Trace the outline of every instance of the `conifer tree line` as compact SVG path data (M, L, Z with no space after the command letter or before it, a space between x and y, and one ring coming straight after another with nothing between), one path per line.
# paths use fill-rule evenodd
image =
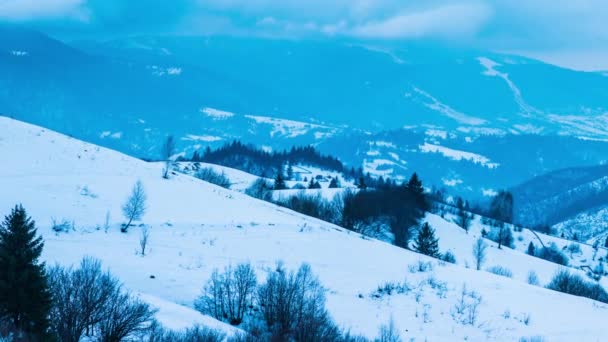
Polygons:
M237 140L215 149L208 147L203 151L195 151L188 161L201 162L206 162L234 168L260 176L268 178L274 178L279 172L283 173L287 170L287 178L291 179L293 175L293 169L291 165L301 164L319 167L330 171L343 172L345 168L341 161L334 157L322 154L311 146L298 147L294 146L289 150L270 152L260 149L253 145L245 144Z

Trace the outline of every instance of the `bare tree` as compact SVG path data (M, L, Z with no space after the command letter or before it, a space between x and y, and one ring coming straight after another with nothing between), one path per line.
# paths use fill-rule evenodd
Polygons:
M335 341L331 338L336 334L336 328L325 308L325 290L317 278L313 273L309 265L304 264L295 272L288 272L279 266L277 270L268 275L267 282L258 288L258 300L263 318L267 327L273 336L273 340L282 341Z
M473 216L469 212L469 205L467 201L464 201L459 197L456 204L457 212L457 216L455 222L458 225L462 228L468 233Z
M195 305L197 309L203 313L211 315L220 320L225 320L234 325L239 325L243 319L247 309L252 303L257 283L255 272L250 264L240 264L235 267L228 266L221 275L216 269L204 289L203 294L197 301Z
M140 252L142 256L145 256L149 238L150 234L150 232L148 228L144 226L142 228L139 242L140 246Z
M379 337L374 341L379 342L401 342L402 340L400 336L399 332L395 325L394 319L391 317L390 321L386 324L381 326L379 330Z
M168 179L169 177L169 173L172 161L171 159L175 152L175 141L173 135L168 135L162 147L161 152L161 157L165 162L165 168L163 174L163 178Z
M480 270L482 266L486 259L487 252L486 251L488 246L487 245L483 238L480 237L480 238L476 240L473 246L473 254L475 261L477 270Z
M97 326L105 314L107 304L111 297L115 296L119 290L118 281L107 272L103 272L99 261L89 257L84 257L81 262L79 268L74 270L56 266L49 270L49 284L53 299L51 307L51 327L59 339L64 342L79 342L84 334L88 335L93 331L92 327Z
M128 221L127 224L122 227L122 232L126 232L130 226L133 220L140 220L145 213L146 209L146 205L147 197L142 183L139 179L135 184L130 195L125 203L122 208L123 214Z
M134 337L139 333L143 333L149 330L154 321L155 310L151 309L149 305L127 293L121 291L112 296L106 308L103 319L98 325L100 335L99 342L119 342L127 340L130 337Z

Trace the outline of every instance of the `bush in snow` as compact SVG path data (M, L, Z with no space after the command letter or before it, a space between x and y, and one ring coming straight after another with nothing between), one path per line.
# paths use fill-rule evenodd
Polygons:
M141 256L145 256L148 244L150 233L148 227L144 226L141 231L139 242L140 248L140 252Z
M510 248L514 248L513 247L514 240L511 228L507 225L500 222L497 226L493 226L489 232L486 237L487 238L499 244L499 246L506 246Z
M254 270L250 264L240 264L235 267L229 266L225 268L221 275L217 269L213 272L210 279L204 289L202 295L195 304L196 309L205 314L211 315L219 320L225 321L233 325L238 325L242 322L247 310L252 304L257 282Z
M308 216L314 217L330 223L338 224L342 218L342 200L338 195L331 201L323 198L320 193L311 194L307 194L304 192L299 192L299 193L282 200L277 201L276 204L290 209Z
M506 277L511 278L513 277L513 275L512 271L507 268L500 266L494 266L487 269L488 273L489 272L497 275Z
M408 269L410 273L427 272L429 272L433 270L433 264L430 262L419 261L413 264L408 265Z
M487 244L484 240L483 238L478 238L473 245L473 254L477 270L481 270L481 268L486 259L488 245Z
M116 342L135 339L137 336L145 335L154 319L155 311L145 302L127 292L121 291L115 293L109 300L110 305L107 308L102 320L98 325L99 335L99 340L105 342Z
M148 334L146 341L151 342L221 342L226 341L226 334L223 332L218 330L214 330L207 327L195 326L179 332L169 330L165 329L159 324L155 322ZM232 342L234 339L228 339L228 341Z
M371 296L375 298L380 298L386 295L390 296L394 294L400 294L409 293L413 288L405 280L403 283L387 282L383 284L378 286L377 290Z
M66 233L70 231L71 230L75 230L75 226L74 222L71 222L66 219L61 219L63 220L59 221L54 218L52 218L51 228L54 232L59 233Z
M123 291L118 280L108 273L102 271L100 262L90 258L84 258L78 269L68 269L56 266L49 270L49 285L52 296L51 315L51 329L60 341L78 342L84 335L96 337L99 341L122 341L128 338L133 338L146 331L152 323L155 312L150 306L127 292Z
M333 341L338 340L341 333L331 319L325 308L325 290L313 273L309 265L303 264L297 272L288 272L280 266L268 276L266 283L260 286L258 290L258 301L264 323L271 335L270 340L283 341Z
M521 337L519 340L519 342L544 342L546 341L544 337L540 336L532 336L528 337Z
M563 254L561 250L552 242L549 247L544 247L539 250L536 254L536 256L545 260L565 266L568 266L569 260L567 256Z
M221 173L217 172L211 167L205 167L196 172L195 177L199 179L219 186L224 188L229 189L231 185L231 181L230 180L223 171Z
M553 290L577 296L584 297L606 303L608 303L608 294L600 284L586 281L579 275L570 273L567 269L561 269L555 274L550 282L547 286L547 288Z
M266 201L272 201L272 197L273 183L269 182L262 178L258 178L253 184L246 189L245 193L250 196L256 198Z
M374 341L379 342L401 342L402 340L398 330L392 317L387 324L381 326L379 330L379 337Z
M447 251L441 255L441 260L442 260L449 263L456 264L456 258L454 254L450 251Z
M574 243L569 244L567 248L567 251L570 253L571 257L572 258L574 254L580 254L581 252L580 244L576 243L572 242Z
M456 303L453 308L452 312L452 316L454 320L463 324L474 325L477 321L479 314L479 307L482 302L481 296L474 291L468 291L466 285L463 285L463 287Z
M527 283L531 285L537 286L541 284L540 283L537 273L533 271L529 271L527 277Z

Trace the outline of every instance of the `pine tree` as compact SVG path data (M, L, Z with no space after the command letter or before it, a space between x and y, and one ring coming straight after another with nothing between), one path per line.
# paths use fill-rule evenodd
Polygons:
M429 224L425 222L422 226L419 232L413 247L415 251L433 257L439 257L440 255L438 243L438 238L435 237L435 231Z
M280 169L275 178L274 189L275 190L283 190L287 188L283 175L281 170Z
M332 179L328 187L331 188L340 188L341 186L340 181L337 176L333 178Z
M422 185L422 181L418 177L417 173L413 173L407 184L407 188L414 193L418 195L422 195L424 193L424 189Z
M536 254L535 249L535 244L534 246L533 242L530 242L527 250L527 254L533 256L537 255Z
M367 189L367 187L364 177L360 177L359 181L358 186L359 189L363 190Z
M289 163L287 169L287 177L289 180L293 180L294 176L294 171L292 165L292 163Z
M49 323L48 318L51 302L51 295L49 291L47 277L44 264L38 261L43 249L43 242L40 236L36 236L37 232L34 221L29 218L24 208L19 204L12 210L11 214L5 217L5 221L0 226L0 321L7 321L15 329L31 336L33 340L46 340Z

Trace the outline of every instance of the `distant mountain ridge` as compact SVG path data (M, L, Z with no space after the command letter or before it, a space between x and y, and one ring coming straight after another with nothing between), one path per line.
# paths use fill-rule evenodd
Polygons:
M448 48L425 43L413 43L395 48L383 48L381 44L344 42L278 40L254 38L210 37L136 37L103 42L61 42L37 32L0 24L0 113L43 126L140 157L155 158L166 135L172 134L177 138L180 151L188 155L209 145L216 147L235 139L269 149L282 150L297 145L314 145L323 153L337 156L347 167L363 165L367 173L402 179L417 170L425 170L426 183L445 187L474 196L490 195L498 189L509 187L541 174L562 168L597 165L608 162L608 78L598 73L584 73L560 68L522 57L479 51Z
M608 165L601 166L572 168L555 171L535 178L512 189L514 196L516 218L521 224L555 226L560 229L568 227L565 232L572 235L575 231L579 238L587 239L593 236L595 227L587 226L574 227L569 221L581 215L588 216L588 212L594 212L608 205Z

